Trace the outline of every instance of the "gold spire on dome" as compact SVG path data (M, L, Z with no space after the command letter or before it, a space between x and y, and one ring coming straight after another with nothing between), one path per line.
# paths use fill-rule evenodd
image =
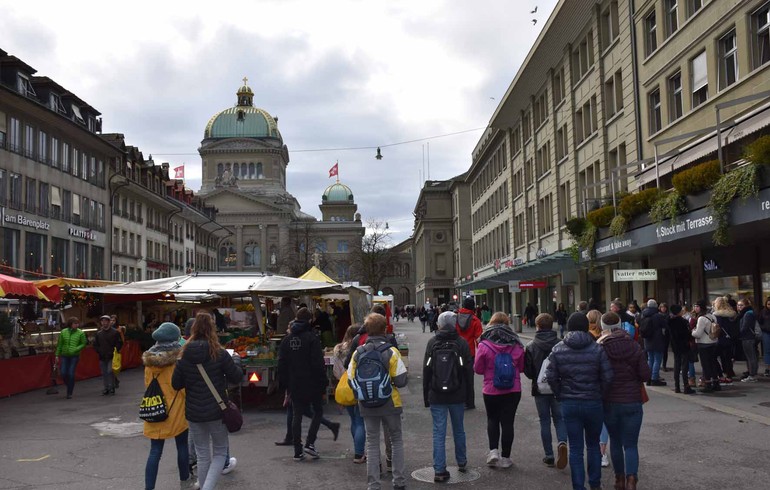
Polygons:
M253 96L254 94L252 90L248 85L248 78L244 77L242 80L244 85L240 87L237 92L237 106L242 106L253 107Z

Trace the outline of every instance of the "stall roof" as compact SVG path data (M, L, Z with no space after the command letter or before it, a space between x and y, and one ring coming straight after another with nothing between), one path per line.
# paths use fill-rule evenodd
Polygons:
M323 293L346 292L342 285L259 273L195 273L190 275L118 284L110 286L90 288L74 288L74 290L91 293L111 295L154 296L165 294L175 295L180 294L216 294L222 296L247 295L288 296L309 293Z
M318 268L314 266L307 271L298 278L303 279L324 282L332 284L336 284L336 281L335 281Z

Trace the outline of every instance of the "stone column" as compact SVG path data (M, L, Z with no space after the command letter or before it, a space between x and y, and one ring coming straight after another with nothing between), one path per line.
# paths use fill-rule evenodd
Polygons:
M267 225L263 224L259 225L261 231L260 242L261 255L260 258L260 270L265 271L268 267L270 258L269 255L269 250L267 236Z
M236 242L235 246L236 250L236 271L243 271L243 252L244 248L243 237L243 225L238 224L234 226L236 233Z

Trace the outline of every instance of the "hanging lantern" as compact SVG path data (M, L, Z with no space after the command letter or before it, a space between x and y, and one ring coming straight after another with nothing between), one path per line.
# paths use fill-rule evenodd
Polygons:
M383 157L381 153L381 149L378 147L376 151L376 156L374 157L378 160L381 160Z

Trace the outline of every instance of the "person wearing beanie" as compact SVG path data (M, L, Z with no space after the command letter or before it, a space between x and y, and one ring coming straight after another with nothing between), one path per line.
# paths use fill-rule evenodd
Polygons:
M502 312L497 312L491 316L489 324L482 334L474 362L474 371L483 376L483 395L487 418L487 431L489 446L489 451L486 462L488 466L507 468L512 467L511 452L514 436L514 424L516 412L521 398L521 387L520 374L524 368L524 348L519 336L510 328L508 315ZM512 374L507 372L499 373L500 365L514 368Z
M681 393L680 374L685 394L693 394L696 392L689 386L688 377L689 360L691 351L690 342L691 338L689 324L683 317L683 308L679 305L675 304L669 309L672 315L668 322L668 329L671 339L671 346L674 357L674 371L675 393Z
M123 343L120 333L110 325L111 319L110 315L102 315L100 319L100 327L95 336L94 347L99 357L99 364L102 375L104 389L101 395L115 395L115 388L112 364L114 353L121 351Z
M640 345L631 338L623 328L620 318L616 313L608 312L601 317L602 330L607 333L600 338L599 342L608 358L614 374L608 389L604 396L604 420L610 440L610 453L615 474L615 488L636 488L639 462L638 447L638 439L643 417L642 400L640 385L650 379L651 370Z
M456 462L461 472L465 472L467 465L466 440L464 428L464 409L469 400L468 385L473 383L473 364L468 343L456 332L457 316L454 312L445 312L438 316L438 330L435 336L428 341L423 364L423 394L425 406L430 408L433 425L433 453L434 481L439 482L447 481L450 475L446 468L446 437L447 417L451 419Z
M663 358L663 353L667 348L667 344L665 332L667 326L668 318L659 312L658 308L658 304L653 298L647 301L647 306L642 312L639 322L640 335L644 340L644 348L647 353L648 363L652 372L652 378L647 384L653 386L665 386L666 382L660 378L660 370Z
M472 297L464 298L463 307L458 310L456 317L456 328L457 332L468 344L472 361L475 357L479 339L483 330L483 326L481 321L475 313L475 302ZM475 394L474 383L470 383L466 386L469 392L467 400L466 409L475 409Z
M164 322L153 332L152 336L156 343L142 355L145 389L155 378L161 388L168 415L166 420L159 422L143 422L143 435L150 440L150 451L145 468L145 489L154 489L165 440L174 438L177 450L177 465L182 488L193 488L195 482L188 465L189 456L188 439L188 424L185 417L186 405L185 400L186 394L184 389L178 391L173 388L171 382L173 371L181 351L179 327L170 322Z
M292 432L295 461L303 461L305 452L314 459L321 457L314 446L323 413L323 395L328 383L321 344L319 339L312 329L312 314L308 308L302 307L297 310L296 317L289 329L289 333L282 341L279 348L278 373L280 390L288 392L293 409ZM309 427L304 450L302 444L302 418L304 413L309 410L314 414Z
M609 360L602 346L594 341L592 336L588 332L589 324L587 316L577 311L569 317L567 323L568 332L563 340L554 347L549 357L550 362L546 369L547 380L554 394L560 402L568 433L569 459L573 488L585 488L586 470L584 464L584 451L587 451L588 480L591 488L601 488L601 456L599 442L604 420L603 395L607 393L612 383L614 373Z
M556 466L559 470L567 466L567 432L561 412L561 407L559 402L553 394L541 393L538 387L537 379L545 360L559 341L557 337L557 332L553 330L554 321L550 314L544 313L537 316L535 320L536 331L534 339L528 343L525 349L525 363L524 374L533 381L531 390L536 406L540 423L541 439L545 454L543 462L546 466L551 467ZM558 440L558 458L554 459L551 431L551 419L555 428Z

